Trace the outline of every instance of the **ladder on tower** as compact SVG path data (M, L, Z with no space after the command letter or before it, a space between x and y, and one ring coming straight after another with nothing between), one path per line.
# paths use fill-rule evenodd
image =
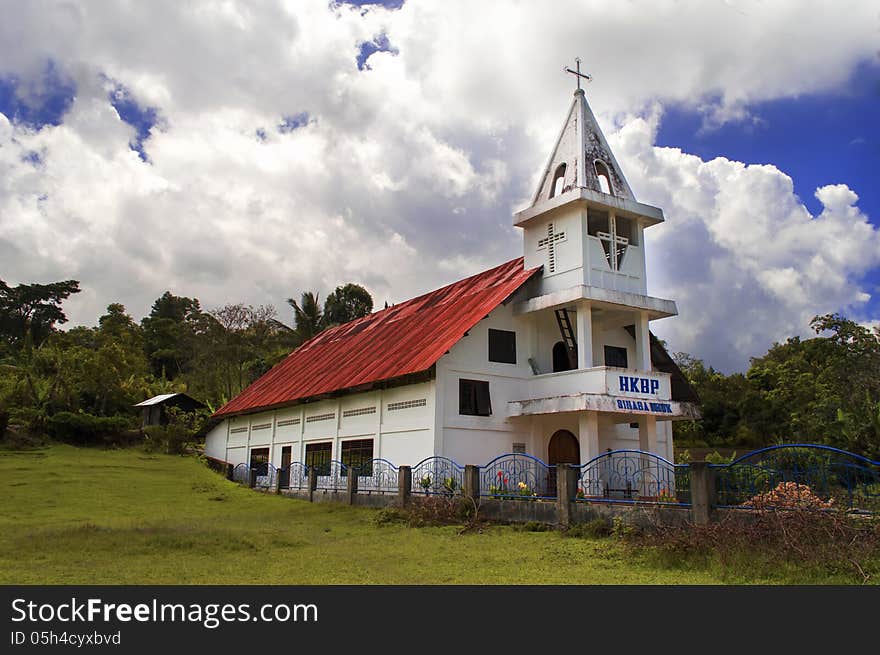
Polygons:
M568 353L569 363L572 370L578 368L577 344L569 313L567 309L564 308L555 310L555 314L562 338L562 340L566 347Z

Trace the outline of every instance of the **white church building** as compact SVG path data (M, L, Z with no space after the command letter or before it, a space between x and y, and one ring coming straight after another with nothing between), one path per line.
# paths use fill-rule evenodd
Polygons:
M650 333L650 321L677 315L674 301L647 295L645 257L647 229L664 221L662 209L637 202L579 87L530 205L513 216L513 224L522 230L524 256L434 291L323 332L307 342L214 414L215 424L206 437L205 455L220 462L288 468L291 463L326 466L331 460L354 466L380 458L397 465L413 465L432 456L448 457L459 464L484 464L504 453L527 453L549 464L584 463L609 450L640 449L673 461L672 420L697 418L697 397L659 341Z

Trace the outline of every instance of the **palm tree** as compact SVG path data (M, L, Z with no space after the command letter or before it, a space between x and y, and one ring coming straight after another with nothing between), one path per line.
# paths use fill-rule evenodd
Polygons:
M294 309L295 331L300 340L304 342L310 339L322 331L325 327L323 314L319 300L319 294L311 292L303 292L299 304L292 298L288 298L287 303Z

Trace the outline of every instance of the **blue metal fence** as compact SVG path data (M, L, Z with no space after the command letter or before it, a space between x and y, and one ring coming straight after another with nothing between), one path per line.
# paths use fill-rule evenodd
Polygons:
M316 488L323 490L338 491L345 490L347 485L346 481L346 477L348 473L348 467L340 461L336 460L330 460L330 462L322 466L317 475Z
M877 512L880 508L880 463L844 450L816 444L784 444L761 449L749 453L728 464L711 465L715 475L717 506L726 508L843 509L864 512Z
M293 462L285 469L281 469L279 473L282 478L281 488L297 490L308 490L308 467L304 464L300 462Z
M234 467L232 476L232 480L239 483L244 484L249 484L249 477L250 467L244 463L240 463Z
M501 498L556 498L556 468L531 455L519 453L509 453L497 457L485 465L480 467L480 495Z
M374 459L362 466L354 469L358 476L358 492L375 493L397 493L399 473L398 468L386 459Z
M412 492L428 495L449 495L461 493L464 477L464 468L449 458L437 456L433 456L422 460L416 465L412 467Z
M741 509L774 508L842 509L867 513L880 512L880 463L840 449L814 444L786 444L760 449L746 454L730 463L710 465L715 481L716 507ZM605 453L577 468L577 500L583 502L620 503L656 503L685 506L691 503L691 473L689 464L675 464L656 454L635 450L617 450ZM478 467L480 495L484 497L530 499L550 499L556 496L556 467L528 454L508 452ZM428 495L462 493L465 468L447 457L428 457L412 467L412 493ZM358 476L358 491L365 493L397 493L399 481L399 468L387 459L375 459L353 470ZM279 476L281 488L308 490L309 469L304 463L295 462L280 470L269 464L257 466L255 484L261 488L273 488ZM337 459L320 467L317 479L317 489L338 491L345 490L349 468ZM232 479L243 484L249 484L251 468L243 462L233 468Z
M678 466L656 454L635 450L616 450L599 455L582 466L579 471L577 500L593 502L647 502L677 504L686 504L690 502L689 478L686 465Z

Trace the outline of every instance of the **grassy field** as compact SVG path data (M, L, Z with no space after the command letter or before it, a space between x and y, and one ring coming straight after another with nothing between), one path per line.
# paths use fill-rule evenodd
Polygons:
M853 582L851 576L825 580L816 573L782 566L758 574L747 565L705 561L665 561L650 549L635 550L612 538L570 538L555 532L526 532L500 525L460 536L455 527L411 528L399 525L379 526L374 523L377 510L317 504L254 492L223 479L193 458L147 454L138 449L112 451L55 446L33 451L0 451L0 584L443 584L665 584Z

